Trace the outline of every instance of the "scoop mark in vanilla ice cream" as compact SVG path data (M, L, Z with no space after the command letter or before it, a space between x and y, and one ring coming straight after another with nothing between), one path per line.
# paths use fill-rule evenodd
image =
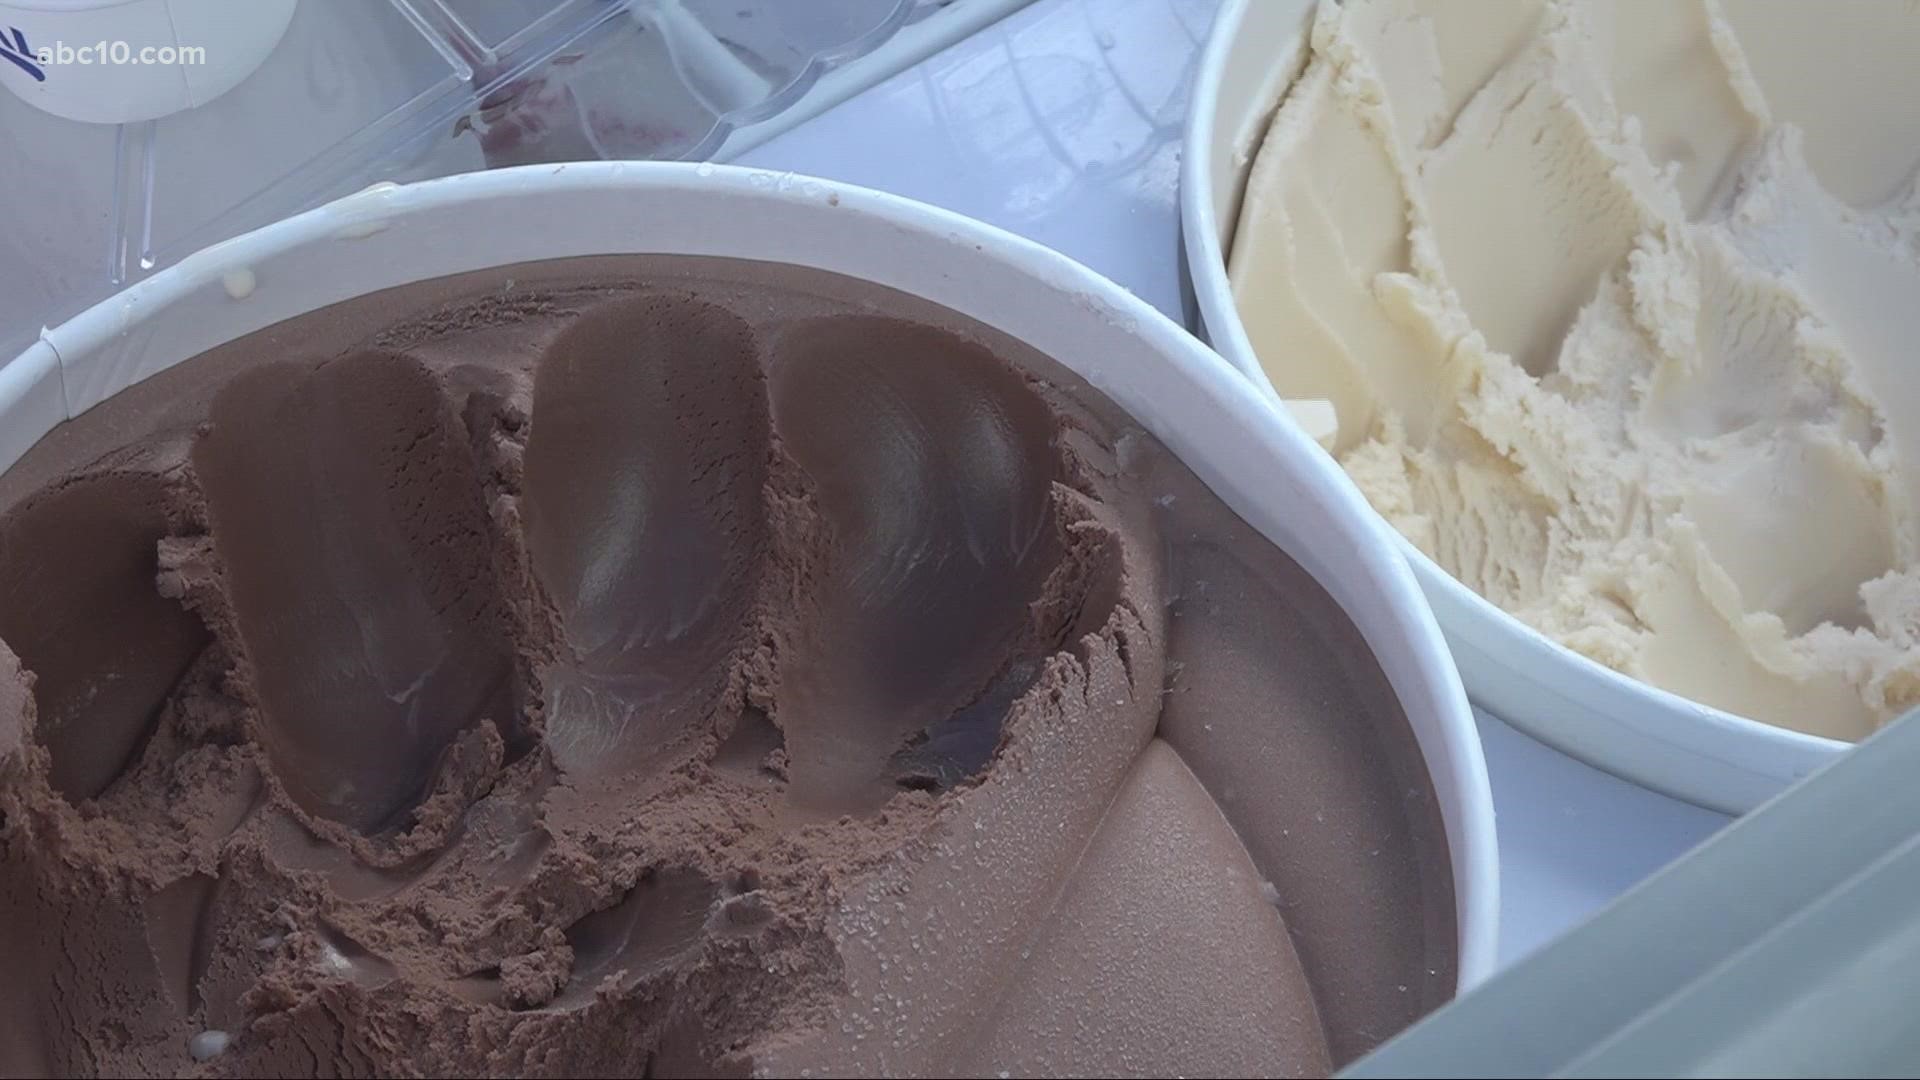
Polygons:
M1920 367L1914 360L1920 336L1920 102L1910 57L1920 54L1920 8L1898 0L1842 4L1533 2L1498 4L1385 0L1321 6L1310 27L1310 60L1281 103L1255 162L1231 255L1230 280L1251 340L1280 395L1331 402L1334 451L1378 510L1457 579L1559 642L1629 675L1714 706L1806 732L1858 739L1920 699Z

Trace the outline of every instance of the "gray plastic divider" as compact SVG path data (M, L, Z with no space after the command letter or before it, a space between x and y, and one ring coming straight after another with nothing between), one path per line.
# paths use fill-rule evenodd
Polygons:
M1920 861L1920 711L1916 709L1626 895L1588 923L1423 1021L1340 1074L1345 1077L1912 1076L1920 1070Z

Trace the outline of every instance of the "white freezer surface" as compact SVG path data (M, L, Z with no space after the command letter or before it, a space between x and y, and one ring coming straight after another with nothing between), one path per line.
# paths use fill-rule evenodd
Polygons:
M1178 154L1189 78L1218 0L1041 0L742 156L739 163L813 174L900 193L988 221L1056 248L1100 271L1191 327L1182 302L1177 194ZM1493 787L1502 860L1501 961L1507 964L1588 917L1617 895L1715 832L1729 818L1636 787L1565 756L1485 714L1479 715Z

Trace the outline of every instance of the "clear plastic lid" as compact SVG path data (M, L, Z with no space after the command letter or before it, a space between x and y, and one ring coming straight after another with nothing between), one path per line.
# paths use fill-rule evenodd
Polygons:
M954 0L300 0L286 33L266 62L232 91L201 107L133 125L95 125L61 119L0 91L0 128L12 145L0 158L0 179L9 221L0 231L0 363L20 352L40 332L126 285L212 243L372 184L518 164L602 158L708 158L735 130L768 120L796 101L822 74L879 46L901 28Z

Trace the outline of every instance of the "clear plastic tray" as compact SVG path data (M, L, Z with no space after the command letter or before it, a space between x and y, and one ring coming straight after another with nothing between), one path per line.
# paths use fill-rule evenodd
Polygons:
M0 186L8 221L0 230L0 364L19 353L39 333L125 285L212 243L383 180L404 181L505 165L600 158L708 158L734 131L767 121L799 99L822 74L879 46L903 26L951 5L965 8L972 0L301 0L288 31L268 60L233 91L202 107L134 125L93 125L59 119L0 91L0 137L12 144L0 158Z

